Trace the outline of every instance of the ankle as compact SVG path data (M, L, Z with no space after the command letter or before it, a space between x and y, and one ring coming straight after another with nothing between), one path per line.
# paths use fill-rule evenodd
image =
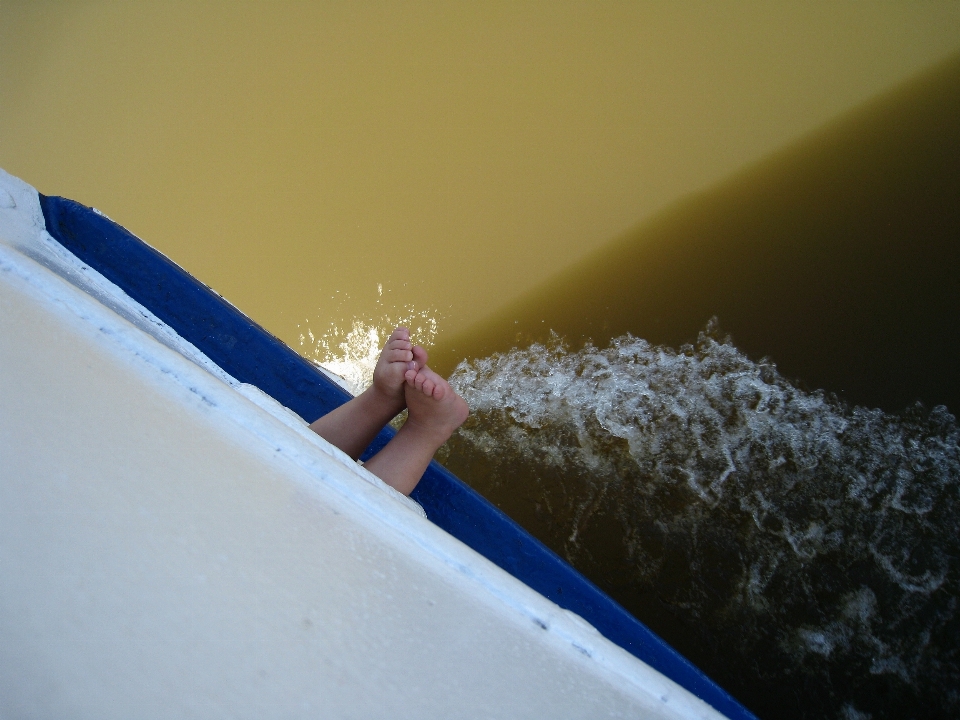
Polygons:
M431 456L451 437L453 431L437 425L419 422L415 419L408 417L397 434L402 434L420 447L428 449Z
M393 395L383 390L375 385L371 385L361 394L364 404L374 413L388 415L390 420L407 407L403 394Z

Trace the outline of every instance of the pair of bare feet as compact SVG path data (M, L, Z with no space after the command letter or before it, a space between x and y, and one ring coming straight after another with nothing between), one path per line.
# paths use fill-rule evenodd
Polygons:
M383 449L365 463L366 468L399 491L408 494L413 490L437 450L465 420L469 412L467 405L445 380L427 366L428 354L422 347L412 344L408 328L398 327L389 337L375 368L372 385L360 395L311 424L312 429L356 460L383 427L404 409L408 409L408 418L396 435Z

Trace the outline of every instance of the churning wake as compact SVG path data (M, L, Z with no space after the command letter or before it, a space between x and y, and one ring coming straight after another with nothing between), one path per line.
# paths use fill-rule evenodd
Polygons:
M624 335L606 348L569 349L560 340L461 364L450 380L471 406L472 416L443 451L447 465L537 535L761 715L784 717L945 717L960 713L960 616L957 608L960 516L960 433L955 418L942 406L928 412L918 406L898 415L844 405L820 392L803 392L781 376L771 362L753 362L709 326L695 345L676 351Z

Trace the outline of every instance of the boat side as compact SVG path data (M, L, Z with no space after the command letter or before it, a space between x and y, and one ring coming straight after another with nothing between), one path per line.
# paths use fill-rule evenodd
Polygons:
M578 663L592 662L616 679L606 679L628 696L638 691L644 711L674 716L682 697L686 709L678 717L709 717L711 710L686 692L694 693L731 717L752 717L723 691L559 559L441 467L432 464L415 495L433 523L426 522L372 477L304 428L306 423L349 397L320 372L167 259L95 211L62 199L33 196L46 215L29 208L29 192L5 175L4 186L14 204L21 201L19 220L4 221L5 235L17 235L17 221L33 227L34 238L8 243L8 267L34 267L32 277L55 277L65 286L49 296L54 306L69 304L63 297L84 290L68 302L83 304L77 297L96 298L125 330L113 334L150 345L168 366L176 357L197 376L187 383L208 388L199 394L201 404L216 396L226 426L267 424L297 446L287 454L304 460L314 474L311 486L338 487L342 496L365 509L353 518L365 534L370 523L410 544L401 554L406 559L423 554L470 584L471 603L483 596L501 611L522 618L520 635L544 636L560 642ZM442 528L491 561L494 566L453 539ZM278 461L283 451L271 450L262 460ZM380 436L371 452L389 439L389 431ZM40 340L37 355L50 351ZM63 320L65 335L74 321ZM617 644L645 662L640 664ZM121 434L114 442L131 442ZM39 285L57 286L48 278ZM203 542L217 543L215 534ZM442 645L442 634L431 647Z

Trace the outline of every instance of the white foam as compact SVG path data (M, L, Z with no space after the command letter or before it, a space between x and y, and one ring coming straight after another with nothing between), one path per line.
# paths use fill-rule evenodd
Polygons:
M706 624L738 638L744 665L764 660L750 657L751 642L780 637L794 664L781 668L785 674L808 667L811 654L839 672L855 658L869 662L872 671L935 687L957 670L922 639L936 628L960 623L952 598L958 591L960 549L956 529L960 523L960 429L946 408L892 415L873 409L843 407L820 392L803 392L784 379L770 362L753 362L709 327L696 346L676 351L625 335L606 348L568 349L560 339L461 364L450 380L473 412L448 451L468 469L477 455L493 475L472 479L483 492L509 485L511 498L532 496L549 508L558 547L570 560L633 566L633 576L618 576L614 582L639 586L683 608L689 623ZM715 562L713 547L736 548L734 565L722 569L730 596L705 582L703 570ZM856 575L823 581L818 567L858 567ZM610 545L611 532L598 532L612 525L623 532L623 546ZM806 623L810 616L825 618L817 627Z

